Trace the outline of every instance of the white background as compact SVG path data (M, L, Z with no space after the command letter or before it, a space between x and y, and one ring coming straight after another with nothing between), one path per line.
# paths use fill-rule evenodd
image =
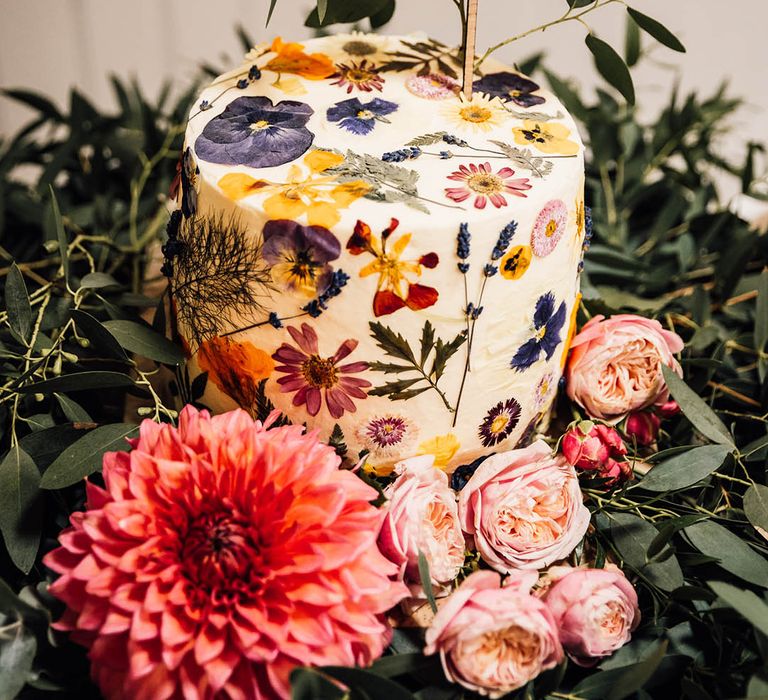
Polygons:
M264 29L268 0L0 0L0 86L40 90L64 105L70 85L75 85L102 107L113 105L107 74L134 75L152 96L167 77L181 90L202 60L222 66L242 53L232 27L240 21L256 41L266 41L278 34L289 40L310 36L302 21L310 4L301 0L279 0L270 28ZM665 104L676 80L683 94L695 89L702 95L711 94L723 80L729 82L731 93L747 101L733 121L736 131L723 143L723 154L740 160L743 144L749 139L768 142L768 0L632 0L633 6L665 23L689 49L684 56L655 45L651 54L653 62L633 71L640 104L646 114L653 115ZM583 40L586 29L575 21L518 41L496 55L511 63L545 49L550 67L559 75L572 78L589 90L598 80ZM566 6L566 0L480 0L478 44L479 49L560 16ZM385 31L401 34L421 29L448 43L458 43L458 17L451 0L398 0L396 15ZM598 35L622 49L626 13L619 2L586 17ZM29 113L0 97L0 134L6 135L20 126Z

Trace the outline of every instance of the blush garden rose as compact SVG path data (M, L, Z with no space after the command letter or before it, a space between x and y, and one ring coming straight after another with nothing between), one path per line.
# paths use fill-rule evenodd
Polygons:
M510 573L518 569L539 569L569 555L583 537L589 524L590 515L583 503L576 472L562 457L555 457L546 442L538 441L528 447L492 455L480 465L459 494L459 513L464 531L471 536L482 558L492 567L502 573Z
M591 417L615 423L631 412L655 405L663 405L670 397L662 374L663 364L682 377L682 370L674 355L683 349L683 340L675 333L664 329L658 321L622 313L607 319L600 315L593 317L573 340L566 370L568 396L585 409Z
M437 593L457 576L465 560L465 541L460 525L455 493L450 487L447 474L433 465L435 458L431 455L424 455L399 462L395 467L398 477L383 493L388 499L386 513L379 538L379 548L385 556L399 566L405 582L420 589L420 577L418 569L419 552L423 552L429 565L433 586Z
M470 575L440 608L427 632L425 655L439 653L445 675L451 681L489 698L499 698L523 686L542 672L560 663L563 653L554 619L546 604L529 593L538 576L536 572L519 572L507 578L502 588L499 574L483 569Z
M556 567L550 570L544 580L544 599L555 620L563 647L574 662L582 666L593 666L602 658L610 655L629 641L631 634L641 621L637 595L633 587L618 567L609 563L604 569L563 567Z

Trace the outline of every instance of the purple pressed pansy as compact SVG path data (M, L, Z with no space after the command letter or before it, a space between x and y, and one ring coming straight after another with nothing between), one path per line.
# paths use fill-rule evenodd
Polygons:
M480 93L485 93L494 97L499 97L506 102L513 102L519 106L526 107L542 104L546 101L544 97L532 94L540 89L538 84L517 74L509 72L498 72L486 75L473 83L473 90Z
M271 220L266 223L263 229L263 242L262 254L265 261L270 264L272 279L284 289L296 292L305 298L313 298L326 290L333 276L333 269L329 262L338 258L341 250L340 243L328 229L321 226L305 226L290 220Z
M314 111L309 105L296 101L281 101L274 105L268 97L238 97L207 124L195 141L195 151L198 157L209 162L227 165L243 165L258 168L278 166L293 161L307 151L313 140L313 135L305 126Z
M497 445L509 436L519 422L521 411L521 407L517 399L511 398L505 401L501 401L488 411L485 418L478 429L478 434L485 447Z
M553 292L548 292L537 299L533 320L534 336L523 344L517 351L511 361L511 367L518 371L523 371L535 363L543 351L547 360L551 358L561 341L560 332L566 320L566 305L563 301L555 311L555 298Z
M372 131L377 121L388 122L385 116L392 113L398 109L398 104L377 98L370 100L367 104L363 104L358 98L352 98L338 103L327 110L327 119L332 122L338 122L338 126L358 135L366 135Z

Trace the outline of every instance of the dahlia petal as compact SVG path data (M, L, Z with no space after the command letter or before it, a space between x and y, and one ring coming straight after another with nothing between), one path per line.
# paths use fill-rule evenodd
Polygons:
M484 195L478 195L475 200L474 205L475 208L479 209L483 209L485 208L487 199Z
M223 650L225 645L226 635L217 630L210 625L207 625L197 634L194 645L194 652L195 660L198 664L202 665L206 664L219 656Z
M333 363L336 364L341 360L348 356L358 345L358 340L348 339L341 344L332 358Z

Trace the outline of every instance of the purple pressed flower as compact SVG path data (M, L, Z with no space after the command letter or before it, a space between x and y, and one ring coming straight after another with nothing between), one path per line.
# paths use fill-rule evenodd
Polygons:
M243 165L258 168L278 166L293 161L307 151L313 140L313 135L305 126L314 111L309 105L296 101L281 101L275 105L268 97L238 97L207 124L195 142L195 151L198 157L209 162L227 165Z
M537 299L533 320L534 336L523 344L517 351L511 361L511 367L518 371L522 371L528 368L536 362L543 351L547 360L551 358L561 341L560 332L566 320L566 310L565 301L561 303L555 312L555 298L553 292L548 292Z
M358 98L352 98L338 103L327 110L327 119L332 122L338 122L338 126L358 135L365 135L373 131L376 121L389 122L384 117L398 109L398 104L377 98L370 100L367 104L363 104Z
M263 241L262 256L270 266L272 279L284 289L292 290L307 298L312 298L324 292L333 278L333 269L329 263L339 257L341 249L340 243L328 229L320 226L305 226L290 220L268 220L263 229Z
M493 97L499 97L506 102L513 102L519 106L526 107L543 104L545 100L542 96L531 94L540 89L538 84L517 74L509 72L499 72L486 75L474 82L473 91L485 93Z
M488 411L487 415L478 429L478 434L485 447L497 445L509 436L519 422L521 411L521 406L513 397L505 401L501 401Z

